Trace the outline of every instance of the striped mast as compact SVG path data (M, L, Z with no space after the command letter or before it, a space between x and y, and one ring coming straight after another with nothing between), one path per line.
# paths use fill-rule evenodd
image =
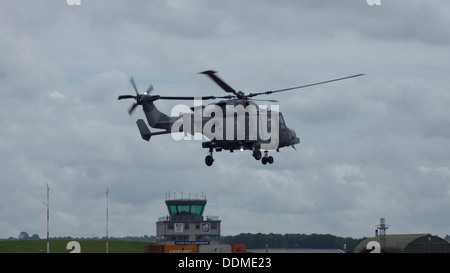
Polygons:
M109 253L109 247L108 242L109 244L108 233L108 219L109 221L108 216L108 202L109 188L107 188L106 195L106 253Z
M49 253L49 187L47 182L47 203L46 201L47 209L47 253Z

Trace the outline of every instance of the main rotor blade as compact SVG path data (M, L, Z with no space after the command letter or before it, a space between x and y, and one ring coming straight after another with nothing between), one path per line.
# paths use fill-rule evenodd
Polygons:
M277 100L273 100L259 99L250 99L253 101L257 101L272 102L280 102Z
M289 88L271 91L262 92L258 93L251 93L246 97L252 97L265 94L266 95L268 95L274 93L287 91L297 89L313 86L342 80L352 78L362 76L366 74L356 74L358 75L354 75L336 79L326 81L310 84L300 86Z
M238 95L236 91L223 81L222 79L215 75L216 71L208 70L206 71L201 72L198 74L204 74L208 76L225 91L233 94Z
M194 100L198 99L205 100L210 100L222 98L230 99L234 97L232 96L224 96L220 97L212 96L194 97L188 97L170 96L162 96L158 99L167 100Z

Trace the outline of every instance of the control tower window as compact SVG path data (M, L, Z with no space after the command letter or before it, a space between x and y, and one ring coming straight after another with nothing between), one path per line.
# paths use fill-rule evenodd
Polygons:
M202 215L204 210L204 205L170 205L169 208L170 213L172 216L183 215Z

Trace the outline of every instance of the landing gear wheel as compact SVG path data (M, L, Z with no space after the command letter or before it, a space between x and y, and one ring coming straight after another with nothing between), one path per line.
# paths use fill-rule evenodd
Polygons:
M205 158L205 162L207 166L211 166L213 164L214 160L212 156L213 155L207 155Z
M262 156L261 151L258 150L253 152L253 156L256 160L260 160Z
M262 164L265 165L266 165L268 161L267 162L268 158L267 157L263 157L261 160Z
M211 166L212 165L214 161L213 156L213 148L211 148L209 149L209 153L205 158L205 162L207 166Z
M273 164L274 160L275 159L271 156L268 156L268 151L265 151L264 153L264 157L261 158L261 161L263 165L264 165L268 164L266 163Z

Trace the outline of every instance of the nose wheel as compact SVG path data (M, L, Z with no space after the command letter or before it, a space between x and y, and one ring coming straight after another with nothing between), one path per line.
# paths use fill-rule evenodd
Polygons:
M263 165L264 165L268 164L266 163L273 164L274 160L272 156L268 156L268 152L266 150L264 153L264 157L261 158L261 161Z

